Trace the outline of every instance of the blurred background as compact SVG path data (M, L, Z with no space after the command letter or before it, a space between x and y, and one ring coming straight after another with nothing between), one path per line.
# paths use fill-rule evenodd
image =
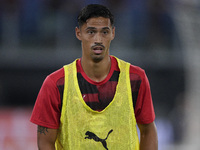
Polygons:
M199 139L200 139L200 102L200 40L200 0L92 0L74 0L73 2L68 0L0 0L0 149L5 150L33 150L37 149L36 142L36 126L29 122L32 109L41 86L46 76L66 64L81 56L81 48L80 43L75 37L75 27L77 24L77 16L80 9L87 4L94 3L103 4L109 7L115 16L116 36L110 47L111 54L139 66L145 70L150 82L152 94L156 115L156 123L158 132L159 144L159 150L184 150L192 149L196 150L200 149Z

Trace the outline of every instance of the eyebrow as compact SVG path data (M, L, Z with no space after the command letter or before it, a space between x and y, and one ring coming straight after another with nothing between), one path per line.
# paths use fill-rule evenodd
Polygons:
M109 27L105 27L101 29L108 30L106 29L110 30L110 28Z
M87 27L86 30L94 30L98 28L92 27ZM111 29L108 27L104 27L101 29L106 30L108 29L109 30Z
M93 30L97 28L94 27L87 27L86 30Z

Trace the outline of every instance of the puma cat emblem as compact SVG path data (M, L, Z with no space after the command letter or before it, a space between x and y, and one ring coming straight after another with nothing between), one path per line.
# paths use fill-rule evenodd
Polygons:
M106 150L108 150L106 141L110 133L112 133L113 130L111 129L108 133L106 138L104 139L99 138L98 136L93 133L89 131L88 131L84 134L86 135L85 139L92 139L97 142L101 142L103 146Z

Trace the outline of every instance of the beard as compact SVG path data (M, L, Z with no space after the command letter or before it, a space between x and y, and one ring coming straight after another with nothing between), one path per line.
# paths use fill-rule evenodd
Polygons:
M103 60L104 58L104 56L100 55L94 55L93 54L92 59L95 63L97 63Z

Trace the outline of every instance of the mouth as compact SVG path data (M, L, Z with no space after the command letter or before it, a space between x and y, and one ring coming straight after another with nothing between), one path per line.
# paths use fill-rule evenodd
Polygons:
M92 47L93 52L96 54L101 54L104 49L104 47L100 46L96 46Z

